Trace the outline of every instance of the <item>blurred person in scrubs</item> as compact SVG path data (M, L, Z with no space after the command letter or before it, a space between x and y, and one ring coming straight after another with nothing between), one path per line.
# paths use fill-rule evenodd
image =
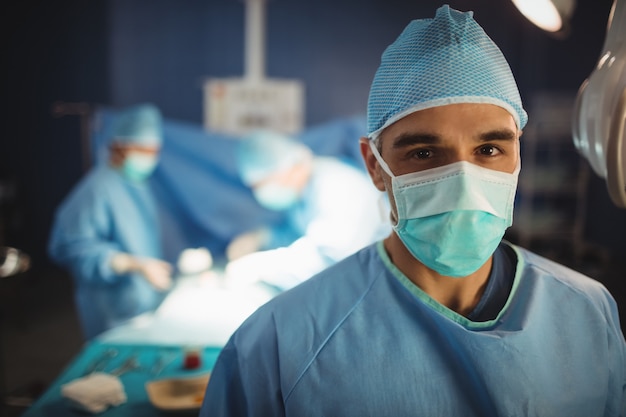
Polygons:
M371 87L368 104L368 134L361 139L361 151L374 185L389 195L393 231L387 238L362 250L266 303L242 324L223 349L212 372L200 416L453 416L476 417L503 416L626 416L626 347L615 300L601 283L503 240L504 232L510 226L520 164L520 136L527 119L513 75L502 53L474 19L472 12L461 12L444 5L437 10L434 18L413 20L385 51Z
M267 227L247 232L235 238L227 248L227 257L230 261L226 266L227 280L235 284L263 282L278 291L290 288L329 266L381 238L391 230L389 220L380 214L379 204L383 194L373 188L366 172L333 157L314 155L308 146L290 137L266 131L260 131L242 138L237 150L238 171L243 182L250 187L257 202L266 209L284 212L286 221L273 227Z
M157 165L162 142L162 120L160 112L153 105L143 104L124 109L116 119L109 149L109 162L96 165L76 186L57 209L48 247L50 258L71 272L74 279L76 305L84 336L89 339L138 315L153 310L160 304L171 285L171 265L161 259L160 236L156 205L147 181Z

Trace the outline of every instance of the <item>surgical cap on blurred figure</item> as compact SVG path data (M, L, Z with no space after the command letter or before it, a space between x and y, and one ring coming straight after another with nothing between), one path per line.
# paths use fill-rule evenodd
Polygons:
M311 152L308 147L286 136L277 133L265 131L257 131L243 138L240 143L237 149L237 163L239 172L244 183L248 185L253 185L273 174L289 168L304 160L310 156Z
M115 141L128 144L132 144L148 146L160 146L162 143L163 130L162 123L162 118L159 110L155 106L148 104L133 106L120 114L114 125L113 138Z
M396 40L383 53L380 66L373 81L368 102L368 137L374 139L388 126L414 112L434 107L458 103L481 103L492 104L502 107L511 113L519 129L523 128L528 118L522 104L517 86L509 66L501 51L473 18L473 12L461 12L444 5L438 9L435 18L415 20L410 23Z

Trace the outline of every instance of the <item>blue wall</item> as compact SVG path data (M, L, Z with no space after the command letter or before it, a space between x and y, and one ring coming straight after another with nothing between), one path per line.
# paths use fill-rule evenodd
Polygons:
M157 103L168 116L196 122L202 122L202 84L207 77L240 77L244 71L244 0L186 0L178 3L167 0L116 0L109 3L109 62L112 104L126 105L144 99ZM432 16L440 1L330 0L267 0L266 73L269 77L302 79L306 87L306 123L314 124L336 117L365 111L368 88L384 49L411 19ZM556 40L525 21L510 1L474 1L461 0L448 2L454 7L474 10L476 18L503 50L519 80L523 94L538 89L576 89L591 70L599 57L611 0L579 2L572 33L566 40Z
M167 118L202 124L203 83L207 77L240 77L244 71L244 0L62 0L51 2L40 0L15 5L14 10L3 15L2 37L9 63L3 68L5 88L3 122L7 129L0 137L0 179L7 178L17 184L19 197L11 214L11 228L3 239L32 252L38 264L46 264L45 245L54 209L83 173L80 158L80 120L78 116L53 117L49 109L56 100L120 106L149 101L159 106ZM306 89L306 124L310 126L336 118L365 112L368 89L383 50L413 18L432 16L440 1L372 0L267 0L266 73L268 77L302 79ZM542 90L575 91L592 70L600 54L612 0L579 0L569 38L557 40L526 22L510 1L476 0L457 0L448 3L455 8L474 10L476 18L504 51L518 80L523 98ZM605 193L592 203L602 205L602 213L623 219L625 215L613 209ZM604 226L594 228L601 234Z

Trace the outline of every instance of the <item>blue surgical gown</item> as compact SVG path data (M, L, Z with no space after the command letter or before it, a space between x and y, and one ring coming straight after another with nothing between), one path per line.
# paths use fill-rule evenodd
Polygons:
M88 339L133 317L156 308L163 299L164 293L157 291L142 277L136 274L116 275L110 265L111 256L122 251L135 256L161 258L159 225L155 203L147 183L134 183L127 180L117 171L104 164L93 168L76 186L57 209L48 244L48 251L52 260L69 270L74 279L76 306L84 335Z
M435 301L413 284L393 265L380 242L364 249L291 290L281 294L257 310L233 335L221 353L212 373L200 416L426 416L488 417L492 416L589 417L625 415L626 352L615 301L600 283L530 252L511 245L517 258L511 290L502 308L490 321L471 321Z
M294 286L331 265L389 234L391 227L387 210L385 215L381 214L381 205L384 195L373 186L370 178L364 171L337 158L317 156L313 161L312 173L299 201L285 213L285 221L271 228L270 235L265 249L274 248L278 249L266 251L264 255L273 267L265 267L261 273L263 281L283 290Z

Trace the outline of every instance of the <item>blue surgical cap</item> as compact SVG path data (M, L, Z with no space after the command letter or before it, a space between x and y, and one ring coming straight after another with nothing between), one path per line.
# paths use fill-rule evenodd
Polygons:
M276 173L291 167L302 161L307 159L311 153L310 149L302 143L278 133L267 131L256 131L242 138L237 148L237 164L239 172L243 182L248 185L252 185L266 178L272 174Z
M492 104L502 107L511 113L520 130L524 127L528 118L522 104L518 89L510 68L501 51L473 18L473 12L461 12L444 5L438 9L434 19L413 20L393 43L385 50L371 87L368 104L368 137L376 138L383 129L411 113L433 107L459 103L481 103Z
M131 107L124 110L119 114L115 122L113 132L113 139L118 142L130 144L153 146L160 146L162 142L162 121L160 112L155 106L148 104L143 104Z

